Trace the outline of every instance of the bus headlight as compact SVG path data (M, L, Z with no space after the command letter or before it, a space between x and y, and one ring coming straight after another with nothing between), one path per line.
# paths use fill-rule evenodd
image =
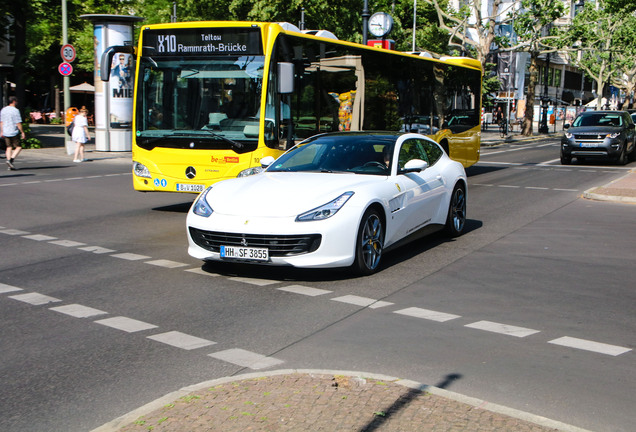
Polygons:
M146 166L138 162L134 161L133 162L133 172L137 177L151 178L150 172Z
M258 174L264 171L262 167L258 166L260 167L254 167L246 169L240 172L237 176L238 177L246 177L251 175Z

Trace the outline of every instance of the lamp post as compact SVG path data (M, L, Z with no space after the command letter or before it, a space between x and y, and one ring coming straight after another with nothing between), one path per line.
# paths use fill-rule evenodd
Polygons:
M368 0L364 0L363 8L362 13L362 20L363 40L363 44L366 45L368 40L367 32L368 24L368 20L370 16L370 15L368 7Z

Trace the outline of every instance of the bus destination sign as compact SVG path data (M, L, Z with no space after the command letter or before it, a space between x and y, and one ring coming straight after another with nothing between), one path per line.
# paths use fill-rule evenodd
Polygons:
M182 56L231 55L263 55L260 33L260 29L230 28L193 28L191 29L176 29L146 30L143 34L143 43L144 55L155 56Z

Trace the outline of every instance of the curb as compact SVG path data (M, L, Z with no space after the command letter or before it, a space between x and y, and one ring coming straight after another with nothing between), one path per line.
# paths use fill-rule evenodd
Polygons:
M408 388L426 392L480 409L504 415L513 418L533 423L544 427L551 428L566 432L591 432L591 431L540 416L485 401L414 381L378 374L360 372L312 369L285 369L261 373L251 373L232 376L206 381L176 390L115 419L91 431L92 432L114 432L125 426L130 424L140 417L148 414L193 392L215 386L243 380L290 374L329 375L344 376L356 378L367 378L389 382Z
M636 204L636 190L630 195L612 195L611 193L612 185L622 181L633 175L636 175L636 171L632 170L623 176L603 186L591 188L583 192L583 198L598 201L607 201L631 204ZM597 193L596 191L602 190L607 188L609 193ZM633 187L629 188L622 188L625 189L629 189L633 191Z

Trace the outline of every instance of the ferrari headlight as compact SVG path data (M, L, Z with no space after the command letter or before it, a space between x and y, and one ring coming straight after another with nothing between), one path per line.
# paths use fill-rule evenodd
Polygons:
M209 217L213 212L213 210L208 203L206 199L208 193L212 187L209 187L203 191L197 198L193 204L192 209L193 213L199 216L205 217Z
M301 214L297 216L296 221L300 222L305 221L314 221L326 219L336 214L344 205L355 192L349 191L344 193L337 198L321 206Z
M246 177L251 175L258 174L264 171L262 167L258 166L260 167L254 167L246 169L240 172L237 176L238 177Z
M609 139L618 138L616 137L620 136L620 132L616 132L618 133L611 133L606 135L606 138L611 138Z
M133 164L133 172L137 177L151 178L150 172L146 166L138 162L134 161Z

